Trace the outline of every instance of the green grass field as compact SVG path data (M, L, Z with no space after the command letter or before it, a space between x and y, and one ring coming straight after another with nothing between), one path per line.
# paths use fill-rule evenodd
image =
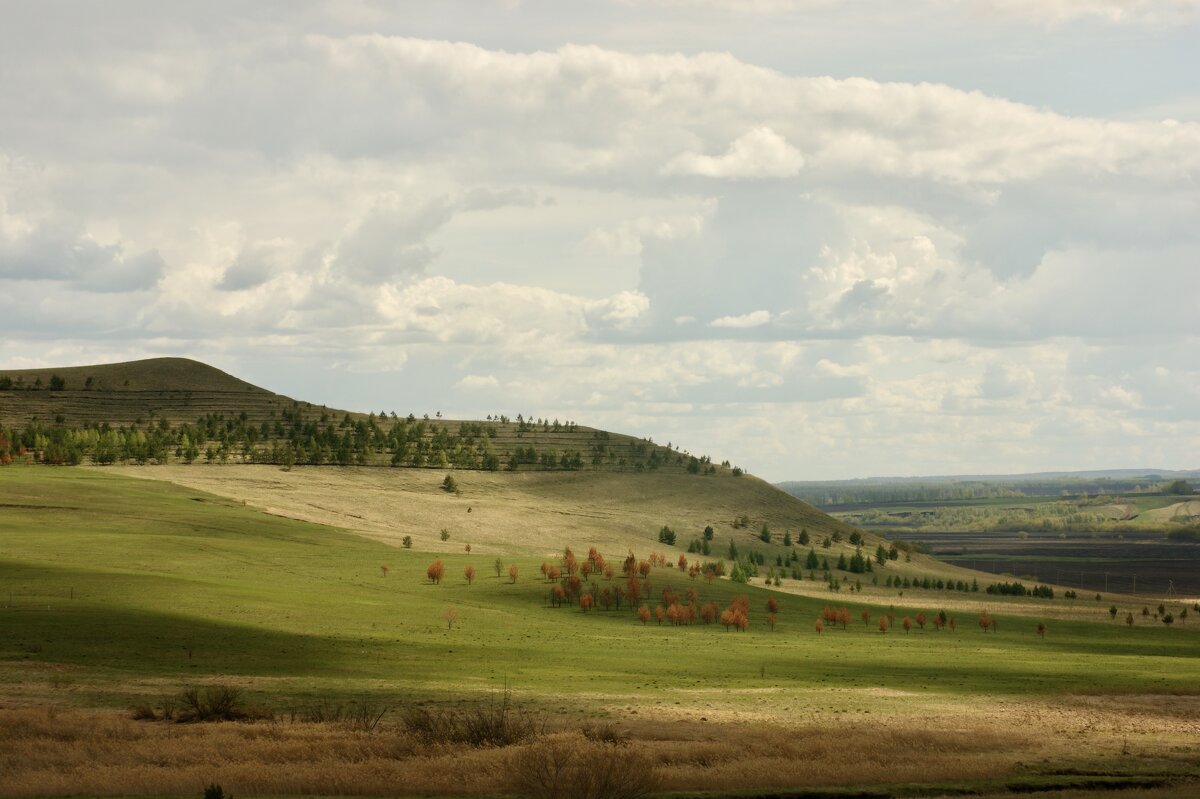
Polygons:
M345 696L376 692L426 698L487 691L507 683L522 694L549 702L568 696L585 703L725 703L764 687L813 703L793 710L852 710L863 705L861 691L885 687L913 694L1050 694L1066 692L1193 692L1200 676L1200 637L1187 629L1131 628L1116 624L1055 621L1045 641L1036 636L1032 618L1006 615L998 601L999 633L982 633L973 617L959 618L957 633L900 629L901 610L887 635L858 619L861 606L877 616L887 608L830 597L855 615L849 630L813 631L823 599L780 594L779 626L773 633L765 627L765 588L692 580L672 569L656 569L651 578L655 594L668 584L681 595L690 584L723 607L738 592L751 600L751 628L746 633L726 632L719 625L643 626L628 612L550 608L536 559L504 560L504 577L496 578L491 556L445 555L446 580L433 586L423 576L434 555L386 546L338 530L261 514L221 498L163 483L68 469L5 469L0 514L0 585L3 601L0 672L10 691L38 691L35 663L64 667L53 679L74 685L79 701L126 705L136 696L203 678L243 679L265 700L288 702L312 696ZM449 631L441 615L450 606L460 614ZM461 576L468 563L479 573L470 587ZM517 584L507 581L509 563L521 569ZM577 541L576 552L586 552L589 541Z
M494 575L495 554L433 553L402 549L336 528L271 515L196 488L84 469L15 466L0 470L0 764L14 776L3 796L142 794L184 796L215 778L242 795L332 794L494 796L510 750L417 745L402 732L396 713L414 705L452 708L496 696L502 689L549 721L556 736L588 746L580 731L595 723L615 724L651 755L670 789L730 797L753 786L881 786L882 795L938 795L938 790L990 792L1089 784L1094 778L1131 786L1147 773L1172 796L1186 796L1200 756L1191 730L1200 676L1200 630L1051 618L1045 640L1035 634L1039 610L1059 607L995 599L999 632L985 633L976 625L978 607L950 606L958 631L902 630L901 619L919 608L898 606L892 631L880 633L876 622L896 596L832 594L805 580L811 595L698 579L661 567L650 574L654 594L696 586L701 600L726 604L739 593L750 598L750 627L744 634L714 625L641 625L631 612L550 608L535 556L502 553L502 577ZM276 721L228 725L181 725L129 721L125 711L140 704L161 707L188 685L236 685L254 706L273 710ZM385 732L369 735L328 724L288 720L315 708L360 700L394 709ZM845 605L853 613L849 629L813 630L824 604ZM424 570L436 556L447 565L444 582L430 585ZM771 595L781 604L777 629L767 628L765 605ZM442 617L447 607L459 614L451 630ZM474 585L462 578L467 564L478 570ZM511 563L521 570L515 585L506 576ZM591 542L570 541L581 556Z

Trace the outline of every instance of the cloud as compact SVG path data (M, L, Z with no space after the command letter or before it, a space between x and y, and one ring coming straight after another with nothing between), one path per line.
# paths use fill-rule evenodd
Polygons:
M803 155L785 139L770 128L764 126L752 129L732 142L724 155L715 157L694 153L685 153L678 156L663 168L665 174L686 174L719 178L780 178L796 176L805 164Z
M494 376L488 375L483 376L471 374L464 376L455 384L457 388L472 390L493 389L499 387L499 382Z
M380 197L370 211L352 227L338 244L337 251L330 268L333 273L361 283L374 284L406 279L421 274L436 255L425 239L452 218L455 206L447 197L411 200L392 194Z
M1028 20L1038 23L1057 24L1083 19L1093 18L1113 23L1145 22L1152 23L1178 22L1194 18L1200 10L1200 3L1195 0L985 0L977 4L984 12L1004 18Z
M67 220L51 219L36 223L9 217L4 204L0 204L0 279L68 282L81 289L101 293L115 293L146 290L155 286L165 271L166 263L154 248L131 256L121 243L103 244L85 231L80 223Z
M721 317L708 322L710 328L746 329L758 327L768 324L771 320L771 312L764 310L759 310L742 315Z

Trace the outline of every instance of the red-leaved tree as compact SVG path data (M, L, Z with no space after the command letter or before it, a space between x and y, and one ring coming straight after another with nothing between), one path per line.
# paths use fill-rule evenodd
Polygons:
M439 584L444 575L445 567L441 560L437 558L427 569L427 576L429 580L435 584Z

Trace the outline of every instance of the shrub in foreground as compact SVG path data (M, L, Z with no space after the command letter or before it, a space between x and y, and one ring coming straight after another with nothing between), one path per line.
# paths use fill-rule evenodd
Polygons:
M508 787L518 795L532 799L640 799L653 793L660 786L660 780L648 758L631 748L556 738L542 740L523 748L510 757L506 765Z

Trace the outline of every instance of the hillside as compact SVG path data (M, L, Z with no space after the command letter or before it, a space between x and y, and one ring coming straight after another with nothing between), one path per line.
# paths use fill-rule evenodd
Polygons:
M462 552L467 543L475 553L547 556L574 542L586 541L611 557L622 556L630 547L641 553L650 545L675 559L709 526L714 527L711 558L727 556L730 540L741 552L762 551L773 564L787 532L794 539L805 529L817 541L837 533L841 543L821 552L836 560L854 530L756 478L705 478L672 471L652 474L576 472L517 473L476 471L455 473L459 493L442 490L443 473L412 469L368 468L326 469L301 466L287 471L270 466L195 466L115 467L118 473L168 481L238 500L276 515L341 527L396 546L408 535L418 551ZM657 537L665 524L677 534L675 546L661 545ZM772 532L770 544L760 538L763 523ZM449 532L449 540L441 541L441 530Z
M611 557L652 547L673 561L680 554L740 561L750 577L789 579L797 590L820 591L826 578L846 587L892 589L870 562L882 548L892 550L887 574L907 588L970 594L985 575L895 547L877 535L865 533L736 468L650 441L559 420L493 417L480 421L429 419L386 412L359 414L303 403L257 387L204 364L184 359L158 359L120 364L0 373L0 416L9 428L0 430L0 462L90 464L212 492L285 517L337 526L398 547L407 544L419 551L460 552L468 544L481 553L543 556L584 539ZM456 475L457 492L442 490L447 475Z
M253 424L278 417L284 409L301 408L317 416L320 409L262 389L208 365L185 358L160 358L121 363L26 370L0 370L0 426L23 428L36 423L72 427L106 424L115 427L146 424L166 419L170 424L190 423L207 414L245 414Z
M186 359L166 358L107 365L0 372L0 428L7 428L14 457L23 446L31 459L63 464L97 463L246 462L291 466L297 464L379 465L519 471L670 471L729 476L740 470L653 441L582 426L571 421L500 416L474 422L389 413L353 413L302 402L262 389L206 365ZM7 448L0 440L0 457Z
M271 516L214 495L156 480L136 480L101 469L8 467L0 522L0 585L4 585L0 657L0 796L200 795L199 787L216 781L236 796L398 795L496 797L496 777L519 747L426 743L407 734L407 719L456 707L476 708L503 687L554 736L584 746L603 731L660 763L666 789L688 796L744 796L747 784L779 790L754 796L796 795L796 786L905 783L905 793L871 792L871 796L944 796L937 783L1021 778L1021 763L1039 763L1031 781L1092 774L1194 775L1200 630L1138 616L1131 625L1112 622L1101 606L1074 619L1052 619L1049 638L1034 633L1048 608L997 596L981 609L931 594L907 611L892 592L806 596L684 575L668 564L651 567L640 584L649 619L643 620L626 578L593 573L580 585L597 603L551 601L558 582L541 577L543 557L504 557L498 577L490 552L443 554L444 580L429 580L430 554L387 546L334 528ZM181 712L190 686L231 687L266 720L201 725L146 720ZM380 727L369 733L341 713L358 706L383 715ZM747 610L741 627L702 614L740 602ZM844 606L849 622L813 629L831 602ZM684 604L702 615L676 624L666 608ZM266 467L205 467L195 472L267 473ZM919 621L941 610L959 622L946 628ZM983 609L999 623L988 632L974 622ZM582 559L589 541L563 529ZM319 474L356 474L350 469L304 469ZM973 781L963 793L994 795ZM474 502L477 488L468 483L460 499ZM378 468L378 474L429 474ZM608 605L619 588L627 601Z

